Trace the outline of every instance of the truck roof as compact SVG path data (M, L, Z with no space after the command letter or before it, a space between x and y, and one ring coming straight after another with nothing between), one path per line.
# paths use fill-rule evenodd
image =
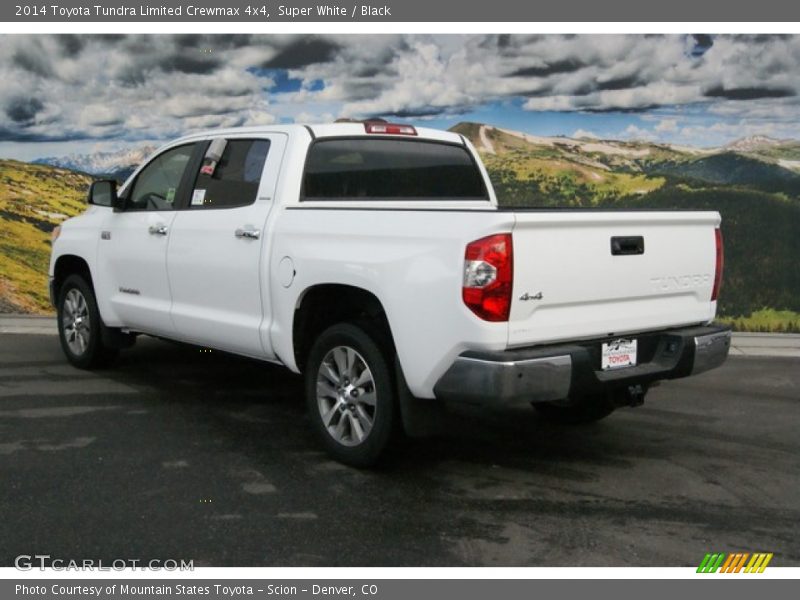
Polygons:
M343 123L313 124L307 125L302 124L264 125L259 126L215 129L202 131L185 136L173 141L170 145L180 141L188 141L194 139L230 135L240 136L250 134L255 135L273 133L283 133L288 135L307 134L312 133L315 138L348 136L362 136L367 137L376 135L367 133L363 122L347 122ZM455 133L436 129L415 127L417 136L389 134L389 137L395 137L407 139L423 139L462 144L464 142L463 137Z

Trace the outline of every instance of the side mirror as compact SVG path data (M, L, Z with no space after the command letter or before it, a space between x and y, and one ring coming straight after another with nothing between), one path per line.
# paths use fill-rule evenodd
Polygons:
M89 190L87 200L89 204L97 206L110 207L115 209L119 209L119 199L117 195L117 183L113 180L99 180L92 183Z

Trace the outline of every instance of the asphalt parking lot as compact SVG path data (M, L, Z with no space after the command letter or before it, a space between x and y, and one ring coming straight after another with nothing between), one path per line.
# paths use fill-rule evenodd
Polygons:
M621 410L599 424L572 428L549 425L528 408L492 412L458 411L448 418L446 435L406 442L387 466L377 471L358 471L330 461L319 450L305 419L300 379L279 368L231 356L144 338L111 369L88 374L67 366L54 336L1 334L0 339L0 519L1 566L11 566L18 554L45 554L66 559L193 559L196 566L461 566L692 566L708 551L774 551L773 565L800 566L800 358L731 358L723 368L692 379L667 383L651 392L644 407Z

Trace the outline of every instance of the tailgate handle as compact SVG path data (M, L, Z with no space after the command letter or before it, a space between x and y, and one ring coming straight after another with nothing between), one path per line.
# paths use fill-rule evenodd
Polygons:
M640 255L644 253L644 241L643 236L616 236L611 238L611 255Z

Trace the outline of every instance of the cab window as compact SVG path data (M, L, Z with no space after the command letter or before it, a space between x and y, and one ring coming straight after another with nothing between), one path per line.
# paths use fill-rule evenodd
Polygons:
M464 145L410 139L356 138L326 139L322 138L310 147L305 170L302 200L337 200L346 199L369 200L487 200L488 196L480 170Z
M187 166L192 156L194 144L190 144L169 149L153 160L137 175L125 205L126 210L155 211L176 210L178 189Z
M261 139L233 139L227 141L218 161L205 160L197 177L190 200L190 209L228 208L249 205L255 202L270 144L269 140Z

